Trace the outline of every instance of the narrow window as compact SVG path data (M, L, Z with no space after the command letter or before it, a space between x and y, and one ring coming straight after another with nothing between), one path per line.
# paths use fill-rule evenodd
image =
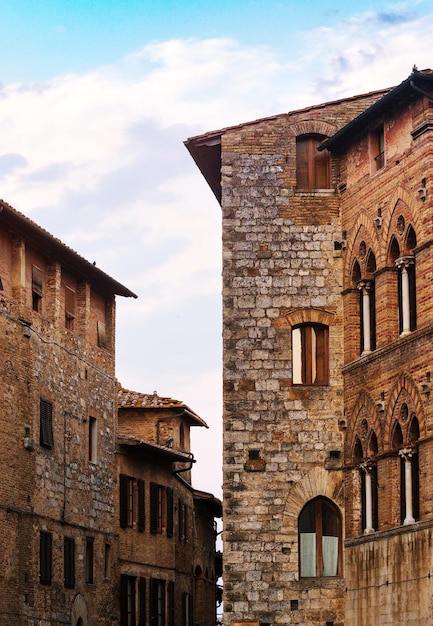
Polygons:
M42 310L43 283L43 271L39 268L35 266L32 266L32 309L40 314Z
M104 550L104 578L106 579L110 579L111 577L111 544L109 543L105 543Z
M97 421L95 417L89 417L89 423L88 421L89 426L88 435L88 458L90 463L96 463L97 459Z
M187 541L187 524L188 508L186 503L179 499L178 504L178 519L179 541L186 543Z
M339 575L340 566L341 536L341 525L340 516L334 505L324 498L316 498L308 503L303 509L299 518L299 539L300 577L323 577Z
M70 537L64 537L64 587L72 589L75 587L75 540Z
M131 527L132 529L134 522L134 479L126 475L122 474L119 477L120 510L120 525L122 528Z
M121 626L136 626L136 580L134 576L122 574L121 577Z
M65 327L69 330L74 331L74 325L76 306L76 291L65 285Z
M44 398L40 398L40 445L47 448L52 448L54 444L53 434L52 413L52 402Z
M174 581L169 581L167 585L167 590L168 626L175 626L175 608L174 585Z
M193 623L192 618L192 595L185 591L182 595L182 626L192 626Z
M293 376L293 384L314 385L328 385L328 327L320 324L303 324L293 328L292 333L292 354Z
M50 532L42 531L40 533L40 568L39 573L40 579L40 583L44 585L51 585L52 579L52 535Z
M172 488L166 488L166 510L167 514L166 531L167 537L173 537L174 529L174 493Z
M164 580L154 579L150 579L150 623L154 626L165 626L165 616L166 610L165 606L166 600L165 596L166 592Z
M377 465L372 463L364 462L360 464L361 480L361 490L362 516L361 520L363 533L368 534L378 530L378 504L377 471Z
M86 583L93 584L94 582L94 537L87 537L86 540L85 566L85 577Z
M382 169L385 165L385 142L384 129L383 124L370 133L370 154L371 168L372 174Z
M298 189L328 189L330 186L330 163L329 152L325 150L319 152L317 148L327 137L320 135L303 135L296 138L296 177Z
M145 487L144 480L138 478L137 483L138 507L138 530L142 533L145 529Z
M106 349L107 347L106 326L104 322L98 320L97 325L97 337L98 347Z

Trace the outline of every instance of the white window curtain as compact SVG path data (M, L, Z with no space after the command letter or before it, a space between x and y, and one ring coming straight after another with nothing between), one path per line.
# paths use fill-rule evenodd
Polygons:
M301 577L316 577L316 533L300 533L300 573Z
M328 536L322 536L322 547L323 569L323 576L336 576L338 571L338 537Z

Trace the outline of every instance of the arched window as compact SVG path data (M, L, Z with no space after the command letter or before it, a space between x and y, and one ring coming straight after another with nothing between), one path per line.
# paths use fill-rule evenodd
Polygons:
M299 569L301 577L316 577L337 576L341 574L341 516L336 506L329 500L319 496L307 503L302 510L298 520L299 542Z
M326 138L326 136L315 134L307 134L296 137L296 180L298 189L328 189L330 186L330 161L329 152L325 150L319 152L317 148Z
M292 380L293 384L312 385L327 385L329 376L328 369L328 326L320 324L301 324L292 328Z
M411 524L418 520L420 515L419 506L419 467L417 442L419 438L419 425L417 417L413 414L408 430L408 446L399 449L400 463L400 485L401 523L405 525Z

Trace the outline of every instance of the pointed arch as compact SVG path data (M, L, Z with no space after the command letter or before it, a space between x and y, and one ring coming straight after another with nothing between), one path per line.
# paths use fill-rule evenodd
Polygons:
M387 242L391 236L392 224L395 217L395 213L400 209L396 206L401 202L406 206L407 214L405 217L407 218L407 223L413 224L415 231L418 235L418 240L420 239L423 233L423 226L420 217L420 212L416 210L416 206L415 197L409 188L402 184L399 184L396 188L393 195L388 202L388 208L385 212L382 229L384 237L382 241Z
M385 416L384 442L385 446L391 446L391 428L393 424L395 416L395 412L401 394L404 393L412 406L413 410L409 411L409 415L415 414L417 418L419 427L419 432L421 437L426 435L426 428L423 404L420 393L414 380L406 373L402 373L397 380L392 388L386 409ZM403 435L405 435L407 424L403 430Z
M372 431L376 434L378 452L383 451L383 436L381 424L378 418L376 406L368 392L362 390L359 394L353 406L350 419L348 421L349 425L346 436L345 461L347 464L351 464L355 452L356 436L361 442L363 438L366 443L368 437ZM362 435L362 422L365 418L367 422L367 429L364 438ZM365 457L367 449L365 442L362 446Z
M350 286L351 272L355 258L358 258L358 247L361 241L365 239L367 250L372 250L377 261L379 253L379 243L377 230L371 217L363 210L361 210L355 223L347 240L347 248L346 261L344 275L345 287Z

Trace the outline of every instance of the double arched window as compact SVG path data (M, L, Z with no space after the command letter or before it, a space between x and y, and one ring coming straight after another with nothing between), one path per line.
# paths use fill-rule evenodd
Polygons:
M334 503L323 497L317 497L307 503L301 511L298 522L299 540L299 569L301 577L317 577L338 576L341 572L341 515Z

